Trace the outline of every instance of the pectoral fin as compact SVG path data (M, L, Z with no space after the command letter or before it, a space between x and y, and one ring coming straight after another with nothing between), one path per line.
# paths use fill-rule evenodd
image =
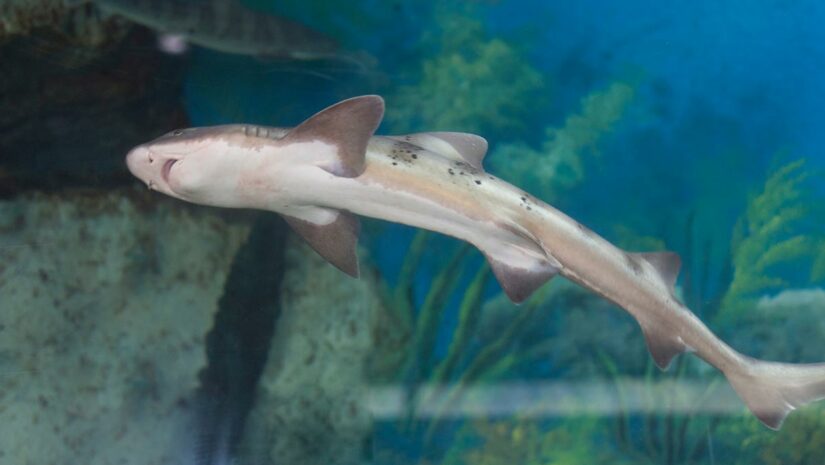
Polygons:
M359 264L356 250L360 227L360 223L357 217L351 213L344 211L332 211L335 215L334 220L325 224L317 224L305 219L284 215L285 219L292 229L298 234L320 255L330 263L351 276L359 277Z

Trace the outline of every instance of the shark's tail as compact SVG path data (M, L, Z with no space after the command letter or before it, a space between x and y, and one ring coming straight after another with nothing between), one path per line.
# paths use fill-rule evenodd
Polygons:
M725 373L732 386L748 407L767 427L778 430L790 412L811 402L825 398L825 363L809 364L792 364L761 361L742 355L744 363L732 373Z

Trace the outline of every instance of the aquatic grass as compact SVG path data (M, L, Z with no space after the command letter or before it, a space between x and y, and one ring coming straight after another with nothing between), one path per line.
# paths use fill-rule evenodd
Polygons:
M477 465L545 465L549 464L568 465L606 465L653 464L644 457L631 458L623 457L611 448L604 445L604 420L596 417L585 416L558 422L550 422L527 418L518 417L502 420L481 419L470 422L458 432L458 447L445 455L444 465L472 464ZM474 442L471 438L478 438Z
M811 269L810 278L812 282L818 282L825 281L825 240L820 240L817 248L818 250L816 257Z
M441 426L447 408L460 402L470 386L485 379L493 378L492 374L499 375L507 372L506 368L512 367L518 359L515 354L508 351L524 327L541 307L547 296L550 286L546 285L541 288L519 308L519 312L501 332L498 338L487 344L478 352L473 354L463 371L456 374L454 382L443 397L437 412L429 422L424 439L425 444L429 444ZM468 306L474 303L478 309L468 311L477 312L480 308L482 302L472 296L465 296L465 301Z
M419 228L408 247L408 251L402 264L396 284L394 288L386 297L389 307L400 314L407 323L412 326L415 319L414 298L414 291L413 287L415 275L427 246L428 240L432 233Z
M453 373L462 356L467 352L469 343L479 317L484 297L484 291L491 275L490 266L485 263L479 269L467 289L460 305L458 313L459 317L457 325L452 337L446 356L436 367L430 379L435 383L442 383L447 381Z
M426 375L425 367L431 367L433 358L439 326L444 311L451 296L456 289L462 276L464 258L471 249L470 245L462 242L456 249L447 263L434 276L423 303L420 308L416 322L414 343L415 349L415 362L420 373L416 378Z

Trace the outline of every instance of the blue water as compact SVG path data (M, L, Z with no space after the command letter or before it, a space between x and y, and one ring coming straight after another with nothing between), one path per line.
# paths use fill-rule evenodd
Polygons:
M173 201L143 190L122 165L122 154L107 153L100 166L118 166L110 181L104 169L86 185L64 181L63 165L36 167L58 181L26 184L17 193L16 174L0 160L0 193L44 195L57 205L64 190L108 201L83 205L83 214L13 205L1 224L0 298L11 302L15 284L26 280L49 289L55 276L65 277L67 291L48 305L33 299L38 317L62 315L72 323L107 319L105 342L148 328L150 336L140 349L122 349L114 342L92 354L137 369L138 375L105 381L146 403L132 404L98 386L80 384L81 397L66 410L71 425L88 409L144 425L143 407L164 398L156 386L178 375L164 370L167 336L176 325L214 325L182 345L208 359L190 382L198 395L175 400L174 409L196 411L194 425L172 441L173 456L192 464L280 464L264 452L281 438L297 436L304 455L295 464L457 465L638 464L822 464L825 456L825 402L795 411L779 433L765 428L745 408L715 369L689 355L680 356L667 373L654 367L637 323L624 311L583 289L557 278L520 307L509 304L481 254L457 240L374 219L362 220L362 269L382 303L374 322L323 320L283 337L308 337L297 349L278 339L281 308L287 227L273 215L234 214ZM388 113L378 132L473 131L491 142L485 166L493 174L542 198L621 248L631 251L675 250L683 259L675 294L730 345L751 356L786 362L825 362L825 130L825 3L813 0L697 0L693 1L509 0L443 2L364 0L349 2L244 0L244 5L301 22L339 41L348 59L309 62L227 54L199 47L168 60L180 69L184 117L192 127L239 122L289 127L343 98L372 93L384 96ZM81 349L88 335L38 339L29 335L31 319L20 317L0 327L25 336L18 346L0 340L0 420L7 407L63 405L16 385L17 374L36 374L53 359L59 367L94 366ZM103 281L90 290L72 280L76 264L48 256L40 262L15 263L12 247L25 220L42 221L58 238L80 221L79 237L96 243L60 245L66 249L129 246L124 254L136 262L119 275L107 261L89 273ZM272 408L296 411L290 424L255 408L278 378L277 364L300 359L311 367L317 347L346 351L358 331L337 331L365 327L375 340L368 357L329 367ZM168 264L217 262L237 225L252 225L250 239L214 273L229 277L218 291L202 270L192 276L183 271L158 283ZM171 308L132 320L97 308L144 301L146 292ZM341 384L341 405L323 405L329 380L364 362L354 394ZM11 452L0 440L0 464L20 465L44 440L34 433ZM205 323L173 318L206 294L220 300ZM71 116L43 122L56 154L75 154L78 142L67 143L53 127L71 127ZM127 221L104 223L115 231L88 236L95 218L114 212L138 218L142 229L130 235ZM337 314L340 298L326 277L313 291L325 316ZM84 447L103 464L108 456L79 439L54 446L66 456ZM184 229L203 224L191 246L166 222L181 217ZM362 420L369 410L369 431L338 437L337 427ZM35 413L33 429L48 438L63 433ZM393 394L368 408L351 399L377 393ZM14 359L15 353L37 353L48 347L31 367ZM360 457L328 452L345 441ZM148 54L146 46L122 52L139 61ZM124 281L126 292L113 298L104 293ZM6 125L9 140L25 125ZM148 432L136 451L154 444ZM128 134L146 142L159 134ZM52 57L36 42L36 57ZM24 149L9 159L26 160ZM117 436L105 445L119 447Z

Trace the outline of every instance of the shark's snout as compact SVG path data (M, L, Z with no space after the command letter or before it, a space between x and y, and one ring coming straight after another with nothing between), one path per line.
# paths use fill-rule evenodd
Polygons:
M147 184L149 188L153 189L162 188L168 185L169 174L173 164L179 160L175 158L160 155L154 152L146 145L141 145L131 150L126 157L126 164L130 172L136 177Z
M126 157L126 164L130 172L135 176L145 182L149 181L148 177L151 173L150 168L155 162L155 158L150 150L142 145L131 150Z
M143 146L138 146L128 152L126 159L126 164L131 173L137 175L137 174L144 163L151 163L151 152Z

